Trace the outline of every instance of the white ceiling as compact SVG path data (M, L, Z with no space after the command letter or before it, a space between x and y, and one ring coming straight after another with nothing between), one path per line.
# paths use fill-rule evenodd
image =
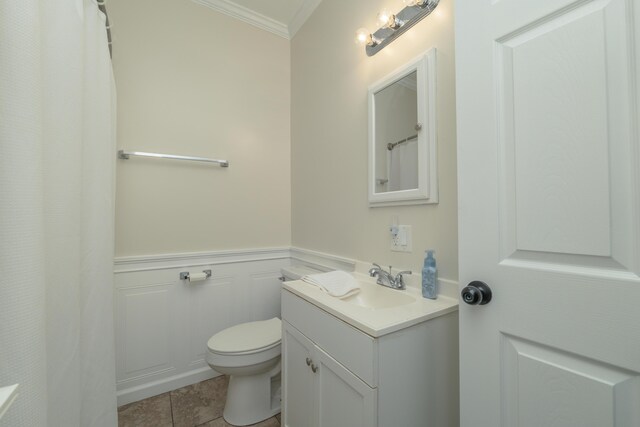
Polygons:
M217 11L288 39L292 38L310 16L322 0L205 0L192 0L195 2L209 7Z

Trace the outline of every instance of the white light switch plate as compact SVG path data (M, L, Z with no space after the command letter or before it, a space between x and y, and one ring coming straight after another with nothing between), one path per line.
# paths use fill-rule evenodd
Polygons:
M411 225L399 225L397 235L391 234L391 243L390 250L398 252L412 252L412 240Z

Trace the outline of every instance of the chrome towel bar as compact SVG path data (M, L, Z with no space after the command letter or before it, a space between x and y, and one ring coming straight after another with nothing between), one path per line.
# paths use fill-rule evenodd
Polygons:
M389 143L387 144L387 148L390 152L391 151L398 145L412 140L418 138L418 134L416 134L405 138L393 143Z
M154 153L146 152L130 151L118 150L118 159L128 160L130 156L136 156L180 160L214 163L218 164L222 167L229 167L229 162L225 160L213 159L201 157L185 156L165 154Z

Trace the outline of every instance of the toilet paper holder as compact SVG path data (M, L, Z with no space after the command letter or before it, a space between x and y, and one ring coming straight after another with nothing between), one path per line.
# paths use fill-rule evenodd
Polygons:
M190 280L190 272L180 272L179 276L180 278L180 280ZM211 277L212 273L210 269L206 269L208 270L202 270L202 273L205 273L207 279Z

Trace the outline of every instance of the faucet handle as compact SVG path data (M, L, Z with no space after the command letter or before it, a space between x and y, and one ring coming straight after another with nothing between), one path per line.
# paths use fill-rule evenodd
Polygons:
M405 271L398 272L394 279L397 284L399 289L403 289L405 288L403 275L406 274L412 274L412 271L407 270Z
M396 276L396 280L401 279L402 279L403 275L408 274L412 274L412 271L407 270L405 271L400 271Z

